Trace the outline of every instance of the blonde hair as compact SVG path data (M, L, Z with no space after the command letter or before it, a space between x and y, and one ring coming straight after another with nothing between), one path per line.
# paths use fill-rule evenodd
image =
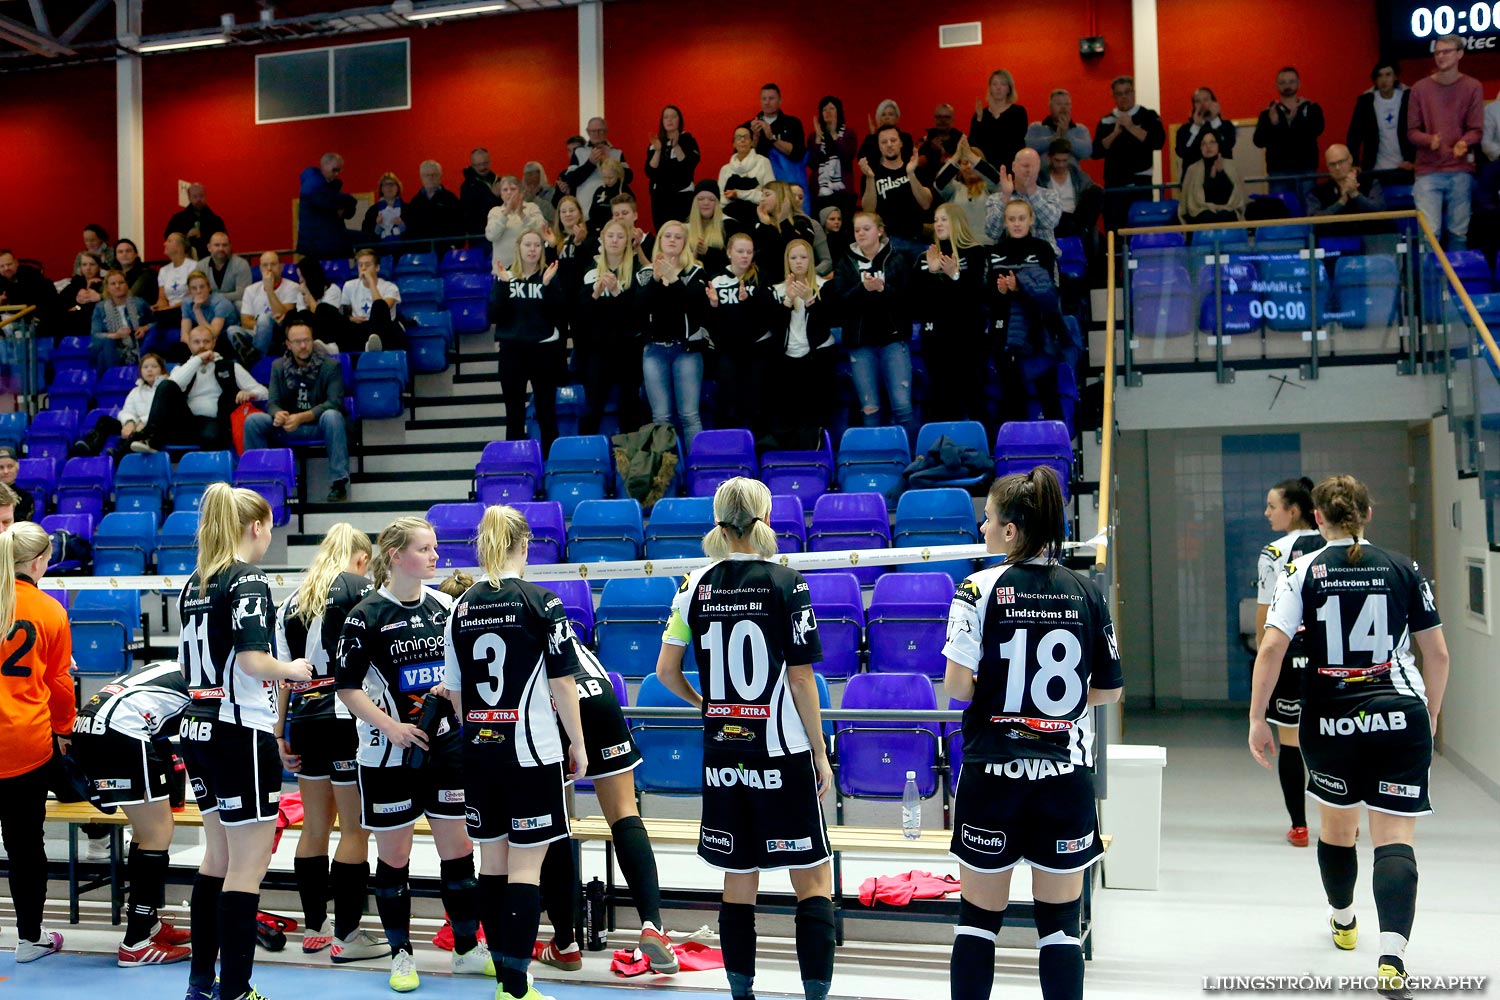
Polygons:
M389 582L391 574L391 552L404 550L411 542L417 531L424 530L436 533L428 519L415 516L403 516L395 519L381 531L376 541L371 563L371 578L376 588L383 587Z
M778 180L766 183L762 189L774 204L774 209L769 213L773 219L779 222L790 218L794 215L795 203L792 193L792 185L787 182ZM761 207L765 207L766 198L762 198Z
M472 576L455 568L436 588L441 592L456 599L461 597L470 588L474 585L475 581Z
M1006 83L1009 89L1009 101L1013 104L1018 103L1019 97L1013 76L1009 70L1002 68L993 71L990 75L987 82L991 82L998 77ZM1056 94L1057 90L1052 93Z
M210 485L203 495L199 512L197 572L200 589L206 589L211 579L234 562L241 539L247 527L258 521L270 527L273 511L263 496L249 489L232 487L229 483L218 482Z
M186 284L190 290L195 280L202 281L209 289L213 293L213 287L207 275L202 270L194 270L188 277Z
M1327 477L1312 490L1312 498L1315 506L1322 515L1324 523L1348 535L1355 542L1349 547L1348 558L1349 563L1357 563L1361 560L1362 552L1359 542L1371 507L1371 503L1367 487L1355 478L1345 475Z
M698 263L693 250L693 244L689 238L686 224L676 220L672 220L662 225L657 234L656 246L660 248L662 235L669 229L676 227L683 230L684 236L684 246L677 262L677 266L684 269L692 267Z
M760 481L743 477L734 477L721 484L714 494L713 511L716 524L703 538L704 553L713 560L726 559L733 550L731 538L747 540L754 551L765 559L775 555L778 550L776 534L769 524L772 499L770 489Z
M0 533L0 636L8 636L15 621L17 576L17 569L45 554L51 556L51 543L47 532L34 522L23 521Z
M515 508L507 505L493 505L486 508L477 530L477 551L481 567L492 584L498 584L505 563L518 548L531 538L531 531L523 514Z
M616 274L621 292L631 288L635 265L636 256L631 245L631 233L621 220L612 219L600 229L599 240L600 248L595 260L595 267L600 273L608 271ZM625 234L626 246L622 252L618 270L610 268L603 244L603 235L613 227Z
M340 574L344 572L356 554L372 554L372 546L369 535L344 521L334 525L324 537L295 596L297 617L309 626L324 611L329 590Z
M542 273L547 266L545 250L547 243L545 236L538 230L534 228L526 228L516 237L514 247L515 251L514 260L516 267L515 278L523 278ZM541 245L541 254L538 259L535 270L528 273L522 273L523 264L520 250L522 241L529 235L536 235Z
M611 181L611 174L614 180L624 180L624 169L622 163L610 156L605 156L598 165L598 174L607 186Z
M723 210L722 202L716 199L714 214L708 222L704 221L701 214L697 209L695 196L693 207L686 223L688 244L695 248L700 240L709 248L722 249L726 246L725 227L726 217Z
M952 235L951 240L955 248L962 249L980 245L969 227L966 215L955 203L948 202L939 205L936 211L942 214L948 219Z
M726 250L731 249L735 243L742 240L751 243L752 252L755 250L753 237L747 232L734 233L726 243ZM752 254L751 264L740 278L750 283L757 283L759 275L758 268L755 258ZM726 274L732 273L726 268Z
M819 288L823 281L816 273L816 259L814 249L806 239L797 238L788 242L784 251L783 266L784 278L782 284L783 290L794 277L791 262L791 251L798 246L804 249L808 252L807 280L815 292Z

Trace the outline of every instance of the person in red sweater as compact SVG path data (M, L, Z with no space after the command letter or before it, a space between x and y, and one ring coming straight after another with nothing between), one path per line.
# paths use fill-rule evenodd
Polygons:
M1466 249L1470 218L1470 204L1474 165L1471 148L1480 142L1483 132L1483 95L1480 81L1459 72L1458 65L1465 51L1465 42L1459 35L1445 35L1435 42L1433 52L1436 71L1412 87L1408 115L1408 137L1416 149L1414 199L1416 208L1429 220L1448 251Z

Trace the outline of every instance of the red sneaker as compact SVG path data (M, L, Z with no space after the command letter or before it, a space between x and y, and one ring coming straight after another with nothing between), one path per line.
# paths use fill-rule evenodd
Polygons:
M679 970L679 963L671 941L667 935L651 926L642 927L639 942L640 952L650 959L653 971L665 974L673 974Z
M1307 827L1303 826L1295 826L1290 828L1285 837L1286 841L1292 846L1302 848L1309 847L1309 831Z
M538 950L534 950L534 959L546 965L565 971L576 971L582 969L581 950L576 940L568 951L559 949L554 939Z
M159 918L156 928L150 936L151 941L159 945L177 947L189 944L192 936L190 930L176 927L167 920Z
M149 940L137 947L130 948L122 944L117 950L117 965L121 967L138 967L142 966L177 963L189 959L193 953L190 948L160 943L154 940Z

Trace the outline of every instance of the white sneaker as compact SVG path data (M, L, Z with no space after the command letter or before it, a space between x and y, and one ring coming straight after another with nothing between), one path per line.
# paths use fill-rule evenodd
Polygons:
M389 983L392 990L398 992L410 992L417 989L419 985L419 978L416 970L413 954L404 950L398 949L393 954Z
M454 975L473 975L494 978L496 974L494 963L486 945L477 945L474 949L466 953L460 953L456 950L452 953L451 970Z
M42 926L37 942L31 942L24 940L18 940L15 958L16 963L29 963L56 953L60 951L63 943L63 936L59 933L50 931Z
M391 953L389 942L363 929L357 929L346 938L333 940L331 952L331 961L337 964L383 957Z
M108 834L98 838L87 838L87 843L80 860L87 862L108 862L111 856L110 845L110 838Z
M371 334L367 339L365 346L365 352L377 352L383 350L383 343L381 337L377 334Z
M321 355L326 356L335 356L339 354L339 349L336 345L332 345L320 340L314 340L314 350Z

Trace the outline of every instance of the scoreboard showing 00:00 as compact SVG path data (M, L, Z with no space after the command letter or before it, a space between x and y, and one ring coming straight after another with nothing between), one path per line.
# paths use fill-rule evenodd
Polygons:
M1410 35L1416 39L1429 39L1451 34L1483 34L1500 30L1500 3L1477 2L1467 6L1459 5L1420 6L1412 9L1410 15Z

